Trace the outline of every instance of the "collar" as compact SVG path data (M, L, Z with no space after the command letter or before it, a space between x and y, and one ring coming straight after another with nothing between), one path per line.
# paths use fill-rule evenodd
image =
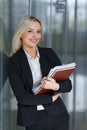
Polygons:
M23 49L27 57L27 58L32 59L34 59L34 58L30 56L28 52L24 49ZM36 51L37 51L37 54L35 60L36 58L40 58L40 53L39 55L38 47Z

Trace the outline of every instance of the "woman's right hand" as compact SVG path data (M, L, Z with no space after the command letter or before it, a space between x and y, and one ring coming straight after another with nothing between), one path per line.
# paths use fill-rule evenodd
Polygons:
M58 93L54 93L52 96L52 100L53 102L57 100L57 98L61 95Z

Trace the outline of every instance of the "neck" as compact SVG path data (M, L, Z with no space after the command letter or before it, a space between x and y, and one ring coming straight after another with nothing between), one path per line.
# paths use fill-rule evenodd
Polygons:
M31 57L36 58L37 52L37 48L24 48L24 49Z

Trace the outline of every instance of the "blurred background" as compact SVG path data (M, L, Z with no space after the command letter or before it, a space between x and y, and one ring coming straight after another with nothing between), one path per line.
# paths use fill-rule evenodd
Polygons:
M44 39L44 46L53 48L53 50L57 53L61 60L63 64L71 63L72 62L76 62L77 65L76 70L70 77L72 81L73 88L71 92L66 94L62 94L62 98L70 114L70 130L87 130L87 1L85 0L0 0L0 130L23 130L25 129L21 127L16 125L16 112L17 108L16 104L16 100L12 91L10 87L7 74L7 63L9 55L11 51L11 43L13 34L17 24L22 17L22 16L27 15L31 15L35 16L40 19L43 25Z

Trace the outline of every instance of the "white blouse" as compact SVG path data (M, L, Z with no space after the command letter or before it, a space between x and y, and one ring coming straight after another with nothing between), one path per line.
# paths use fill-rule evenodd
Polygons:
M24 51L27 57L29 65L31 69L33 80L33 87L37 87L40 83L42 78L42 74L39 61L40 56L39 53L38 48L37 50L37 54L36 58L31 57L24 49ZM37 105L37 110L44 110L44 107L41 105Z

